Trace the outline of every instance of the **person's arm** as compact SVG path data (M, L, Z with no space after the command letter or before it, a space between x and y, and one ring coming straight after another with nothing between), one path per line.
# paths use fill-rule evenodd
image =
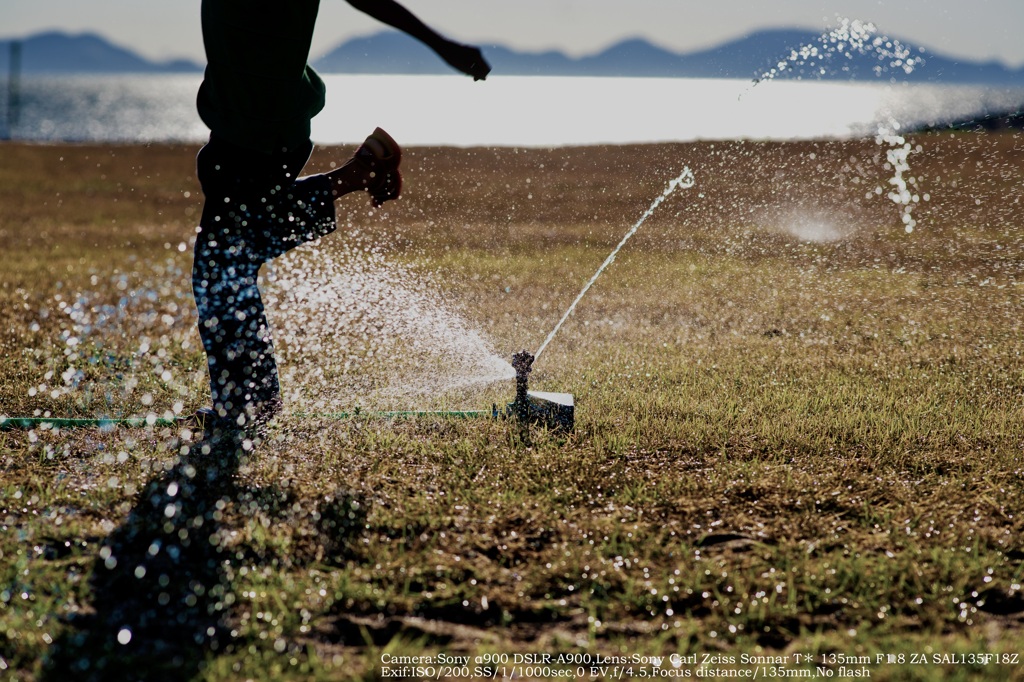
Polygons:
M400 30L428 46L452 67L468 75L473 76L474 80L483 80L491 70L478 47L459 44L440 35L421 21L405 8L393 0L345 0L354 8L388 25Z

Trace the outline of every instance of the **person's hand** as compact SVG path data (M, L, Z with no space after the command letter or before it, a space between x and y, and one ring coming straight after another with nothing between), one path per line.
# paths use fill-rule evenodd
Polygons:
M474 81L485 80L491 69L479 48L452 42L447 42L439 52L440 56L451 66L457 70L473 77Z

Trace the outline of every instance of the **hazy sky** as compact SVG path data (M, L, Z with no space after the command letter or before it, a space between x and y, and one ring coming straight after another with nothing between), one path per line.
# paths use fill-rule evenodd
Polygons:
M641 36L676 51L706 47L763 27L829 28L839 16L873 22L886 34L954 56L976 59L996 59L1014 67L1024 65L1024 0L407 0L404 5L444 34L471 43L501 43L525 50L558 49L577 55L594 52L622 38ZM50 29L97 32L150 58L186 57L204 62L199 23L200 0L0 0L0 37L15 37ZM379 31L380 26L340 0L323 0L312 54L314 58L347 37Z

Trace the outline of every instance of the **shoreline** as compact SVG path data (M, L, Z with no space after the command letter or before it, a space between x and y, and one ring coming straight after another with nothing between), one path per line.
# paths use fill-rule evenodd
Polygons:
M456 151L489 150L520 150L528 152L541 152L557 150L589 150L606 147L656 147L707 144L776 144L843 143L873 140L878 134L865 132L860 134L781 138L771 137L704 137L692 139L672 139L645 141L618 141L553 144L402 144L403 150L449 150ZM955 135L974 135L988 137L1019 135L1024 129L1024 115L994 114L989 116L960 120L935 126L927 126L898 132L901 136L928 137ZM207 140L143 140L43 139L0 138L0 146L69 147L73 148L94 147L202 147ZM357 146L359 142L318 142L313 139L313 146L319 150L327 148L345 148Z

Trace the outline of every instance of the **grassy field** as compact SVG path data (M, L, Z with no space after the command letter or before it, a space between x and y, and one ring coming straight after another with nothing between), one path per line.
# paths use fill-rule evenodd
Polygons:
M0 678L16 680L128 679L289 680L372 679L401 671L393 656L470 656L467 672L432 661L441 678L551 676L562 669L578 679L612 678L617 663L634 677L753 670L761 677L851 677L865 671L874 679L1024 679L1021 521L1024 365L1022 328L1024 140L1020 135L927 134L909 139L915 230L908 235L889 193L888 145L874 142L720 143L555 149L410 149L404 199L374 214L362 195L339 201L340 231L292 259L271 314L278 331L288 408L263 441L238 453L207 448L179 428L0 430ZM0 147L0 415L185 415L207 401L204 365L189 288L191 244L202 201L192 170L196 148L173 146L4 146ZM327 257L416 292L482 335L500 357L538 346L587 279L682 166L692 168L697 185L671 195L621 252L536 364L531 387L575 394L578 417L574 433L522 432L503 420L426 417L403 420L296 416L310 406L485 409L512 400L512 381L453 391L444 382L403 402L386 391L417 345L385 322L409 306L385 292L354 325L288 298L288 282ZM618 660L672 654L724 657L708 666ZM570 655L571 665L513 665L518 654ZM352 149L320 149L309 168L325 169Z

